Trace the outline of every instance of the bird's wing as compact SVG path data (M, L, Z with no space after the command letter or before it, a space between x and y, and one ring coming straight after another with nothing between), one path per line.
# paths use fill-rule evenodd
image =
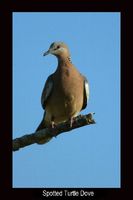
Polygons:
M84 76L83 75L84 83L83 81L84 86L83 99L83 103L82 110L86 108L88 99L89 99L89 84L87 78Z
M53 77L52 79L53 75L52 73L47 79L43 89L41 98L41 102L43 109L45 109L46 103L48 99L48 98L51 94L53 87Z

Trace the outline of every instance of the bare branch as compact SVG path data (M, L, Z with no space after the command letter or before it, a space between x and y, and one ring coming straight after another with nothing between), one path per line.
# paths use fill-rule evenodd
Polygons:
M95 122L93 118L93 114L95 113L90 113L86 115L80 115L74 118L74 121L72 127L70 127L70 121L69 121L62 123L58 124L55 128L46 128L38 131L34 133L25 135L19 138L17 138L13 140L13 151L15 151L19 150L19 149L35 143L40 144L44 144L48 142L53 138L51 137L55 137L60 134L64 132L67 132L80 127L92 124L95 124Z

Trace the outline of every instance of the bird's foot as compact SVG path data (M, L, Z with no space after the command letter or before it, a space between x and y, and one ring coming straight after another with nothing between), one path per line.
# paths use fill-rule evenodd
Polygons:
M51 127L54 128L56 128L56 125L54 121L51 122Z
M72 128L72 127L75 122L75 121L74 117L71 117L70 120L70 128Z
M53 134L53 135L56 139L57 135L56 133L57 129L56 131L57 126L54 121L51 121L51 126L52 130L51 130Z

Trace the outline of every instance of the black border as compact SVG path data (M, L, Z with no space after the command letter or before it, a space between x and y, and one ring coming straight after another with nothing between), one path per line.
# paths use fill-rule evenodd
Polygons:
M2 167L1 171L3 175L0 182L2 183L4 195L7 196L21 198L38 199L45 198L41 195L44 188L40 189L35 188L33 189L29 188L22 189L16 188L12 189L12 137L11 133L12 129L12 82L13 80L12 73L12 12L76 12L121 12L121 147L121 189L109 188L83 188L84 190L94 191L95 195L91 199L117 199L121 197L127 198L129 190L128 189L127 165L127 149L125 143L127 140L125 133L126 127L125 125L127 121L124 116L127 109L124 105L126 94L125 82L127 81L127 67L125 70L126 59L125 57L126 53L125 26L127 29L127 5L123 4L123 1L105 0L104 1L98 0L85 1L85 0L80 3L79 1L73 1L68 2L62 1L53 1L48 2L41 0L15 0L10 4L6 3L1 5L1 10L2 18L0 15L1 25L2 27L1 32L2 36L1 37L2 46L1 55L2 60L1 68L2 72L1 73L2 76L0 80L0 86L2 86L1 104L2 118L2 138L0 146L2 154L1 156L2 160ZM61 190L61 188L50 188L46 190ZM79 191L81 188L72 188ZM73 189L71 188L66 188L70 191Z

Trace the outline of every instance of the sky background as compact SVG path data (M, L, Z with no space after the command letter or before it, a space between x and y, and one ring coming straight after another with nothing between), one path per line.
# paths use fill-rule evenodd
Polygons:
M21 13L13 13L13 138L20 137L26 134L33 133L39 124L43 115L43 111L40 100L42 90L47 77L56 70L57 64L57 58L49 54L46 58L42 56L43 52L47 50L52 42L57 41L62 41L66 43L70 49L72 61L79 71L86 76L90 84L90 98L86 109L82 111L82 115L91 112L95 112L94 117L96 124L73 130L67 133L63 133L46 144L42 145L35 144L21 149L13 154L13 187L21 188L26 187L30 188L39 187L43 188L52 187L65 187L110 188L120 187L120 13L115 12L71 13L72 12L64 13L29 13L23 12Z

